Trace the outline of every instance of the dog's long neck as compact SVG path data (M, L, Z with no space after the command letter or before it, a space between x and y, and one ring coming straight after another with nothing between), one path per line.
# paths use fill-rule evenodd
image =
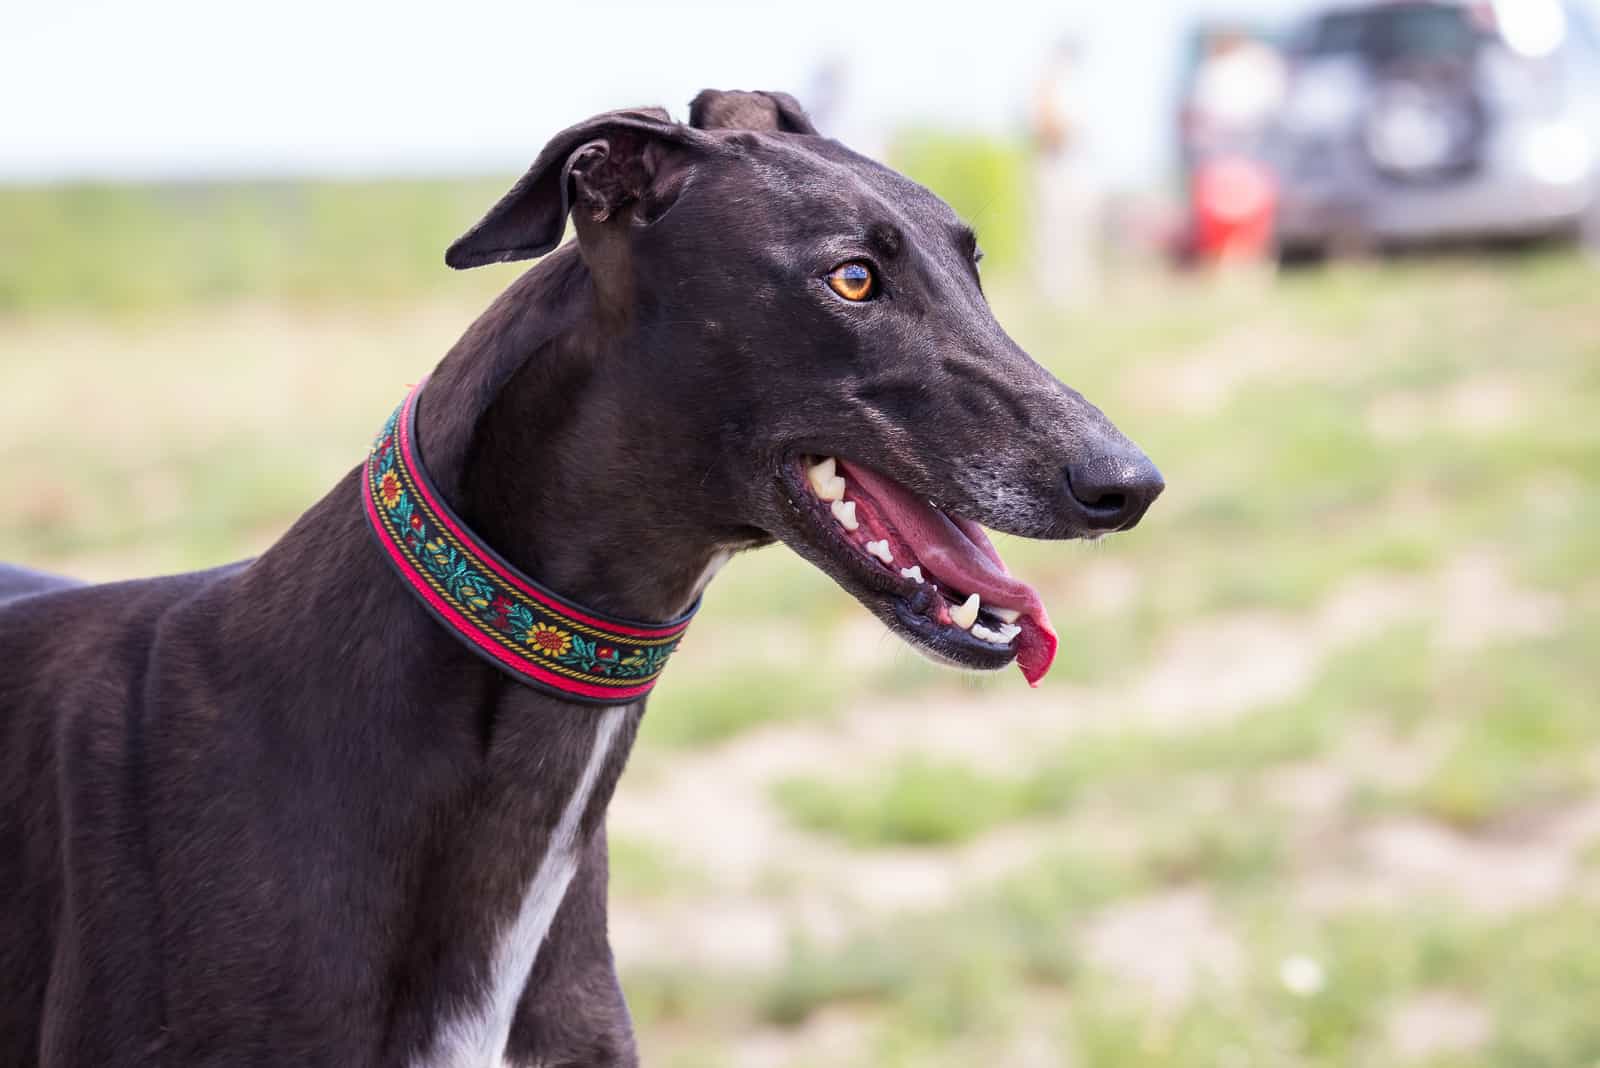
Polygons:
M550 588L593 609L648 621L666 620L684 612L698 595L724 548L689 497L704 488L692 483L700 428L674 426L659 397L650 396L642 366L650 354L631 350L630 323L609 320L597 311L587 271L571 245L520 279L466 334L431 378L422 398L419 435L429 471L463 517L488 544Z
M346 780L359 810L378 814L356 832L391 869L375 868L362 892L373 899L374 915L357 919L363 930L390 932L369 951L405 983L371 993L385 1009L398 1059L418 1065L498 1063L524 986L538 986L540 1011L569 1016L622 1004L593 994L594 977L610 974L604 932L603 815L642 714L642 704L606 709L576 705L522 686L475 656L432 618L386 564L365 527L353 474L247 571L238 603L318 613L315 627L302 617L250 667L286 706L284 735ZM622 363L626 336L596 321L586 272L570 248L531 271L472 327L428 380L417 417L422 459L444 496L481 539L538 581L586 607L651 622L675 617L697 598L722 547L690 510L674 512L674 486L695 459L676 454L668 417L652 415ZM603 935L590 950L539 955L564 923ZM319 676L303 665L328 663L327 647L345 653Z

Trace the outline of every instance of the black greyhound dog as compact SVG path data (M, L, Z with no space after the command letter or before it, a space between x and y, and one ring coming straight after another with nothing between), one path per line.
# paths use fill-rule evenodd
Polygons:
M1009 573L978 524L1032 538L1094 537L1133 526L1163 487L1155 467L1094 407L1039 368L996 324L981 292L974 233L929 191L821 136L785 94L704 92L684 125L655 109L605 113L558 134L514 188L446 254L453 267L535 257L555 249L570 214L578 236L529 270L467 331L355 469L258 559L212 571L93 587L0 568L0 1066L614 1066L638 1061L607 938L604 812L643 712L643 693L715 569L733 552L782 541L818 566L904 639L944 662L984 670L1017 662L1032 682L1048 667L1055 640L1037 593Z

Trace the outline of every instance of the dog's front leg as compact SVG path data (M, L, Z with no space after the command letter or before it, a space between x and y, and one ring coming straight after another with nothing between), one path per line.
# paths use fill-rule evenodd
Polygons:
M607 935L607 848L603 824L586 844L579 867L544 942L517 1011L506 1055L507 1068L636 1068L638 1061L631 1020L620 988Z

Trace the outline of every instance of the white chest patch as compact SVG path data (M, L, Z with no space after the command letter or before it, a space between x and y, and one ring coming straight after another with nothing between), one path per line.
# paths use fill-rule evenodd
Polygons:
M720 550L713 555L694 587L696 597L700 595L719 571L728 563L732 556L732 552L727 550Z
M539 951L577 867L576 839L578 828L625 711L623 706L607 708L601 717L589 759L551 837L548 848L522 898L517 914L499 935L490 957L489 984L480 1003L459 1009L442 1027L432 1051L415 1062L415 1068L498 1068L502 1065L513 1017Z

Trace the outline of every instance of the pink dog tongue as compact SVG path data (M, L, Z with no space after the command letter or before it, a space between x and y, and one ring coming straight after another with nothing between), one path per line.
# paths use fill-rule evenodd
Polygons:
M1030 686L1036 687L1049 670L1056 654L1058 638L1048 618L1041 607L1039 616L1022 615L1017 624L1023 628L1014 640L1017 651L1016 663Z
M926 572L953 593L978 594L984 606L1010 609L1021 613L1017 622L1022 629L1014 640L1018 665L1030 685L1037 685L1051 667L1058 641L1037 591L1009 574L1002 559L980 526L963 518L956 521L897 483L871 470L842 460L839 464L849 481L861 487L903 539Z

